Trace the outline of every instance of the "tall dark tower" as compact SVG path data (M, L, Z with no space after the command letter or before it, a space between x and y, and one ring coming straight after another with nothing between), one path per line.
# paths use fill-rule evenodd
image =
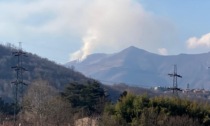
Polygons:
M182 76L178 74L177 73L177 67L178 66L174 65L174 72L172 73L167 74L171 77L173 77L173 84L172 88L170 88L168 89L173 90L173 94L177 95L178 97L178 91L182 91L180 90L182 89L178 88L177 78L182 78Z
M17 117L16 117L19 107L18 103L19 97L19 95L23 94L21 93L23 92L19 90L22 90L23 85L27 85L23 82L23 72L27 70L22 66L22 57L27 55L26 54L26 53L22 51L21 42L19 44L19 49L16 51L12 53L14 57L16 57L17 58L17 62L15 66L12 67L12 69L14 69L16 73L16 80L13 82L12 82L14 85L14 126L16 126Z

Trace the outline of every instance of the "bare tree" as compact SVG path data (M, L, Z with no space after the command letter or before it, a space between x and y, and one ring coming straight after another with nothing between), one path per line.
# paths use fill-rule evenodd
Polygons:
M71 122L71 105L63 99L61 97L57 91L53 88L51 87L47 81L40 80L36 80L38 81L35 81L31 84L23 98L22 106L22 110L21 114L22 118L22 122L24 122L28 125L33 124L31 125L42 126L48 126L46 125L55 126L61 126Z

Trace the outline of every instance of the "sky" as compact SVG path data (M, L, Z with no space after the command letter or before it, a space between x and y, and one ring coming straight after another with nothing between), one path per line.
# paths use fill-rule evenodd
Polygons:
M60 64L63 64L74 59L81 60L85 59L87 55L94 53L114 53L130 46L135 46L139 48L144 49L150 52L162 55L176 55L182 53L192 54L209 52L210 48L210 18L209 14L210 10L210 0L124 0L0 0L0 43L2 44L11 43L17 46L20 41L22 44L22 48L27 51L56 62Z

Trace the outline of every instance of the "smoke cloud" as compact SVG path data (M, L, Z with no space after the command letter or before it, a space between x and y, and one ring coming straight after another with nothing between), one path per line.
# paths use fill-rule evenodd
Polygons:
M91 2L85 7L82 19L84 21L81 26L82 26L83 31L82 35L83 45L80 49L71 55L71 60L77 59L81 60L91 53L96 52L112 52L117 51L120 49L125 48L132 45L141 48L154 52L154 50L157 50L160 45L169 41L173 35L174 28L172 24L165 20L159 17L155 16L151 13L144 10L144 9L140 3L133 0L91 0Z
M53 37L58 38L71 39L68 44L73 46L75 48L69 47L71 52L76 48L80 48L69 56L71 60L78 59L82 60L91 53L100 52L112 53L132 45L152 52L157 52L158 49L163 46L167 48L166 43L172 42L175 30L173 25L167 20L160 17L156 16L151 12L146 11L137 0L42 0L22 1L13 1L1 2L0 7L1 16L0 27L1 38L13 38L16 40L24 40L28 41L33 39L42 38L49 38ZM78 40L74 41L71 38L72 36L76 38L81 38L78 44ZM61 44L66 45L67 41L63 42L59 41L57 45ZM42 45L45 43L43 39Z

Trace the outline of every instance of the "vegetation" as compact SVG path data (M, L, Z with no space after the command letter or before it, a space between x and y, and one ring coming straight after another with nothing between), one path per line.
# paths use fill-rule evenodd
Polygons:
M164 95L158 92L153 91L149 89L140 87L129 86L123 83L118 83L120 84L108 85L103 85L105 89L106 88L109 95L109 99L110 97L111 101L116 102L117 102L117 101L120 96L124 91L131 92L134 94L139 95L143 94L147 94L147 95L152 97L153 96L157 96Z
M54 125L64 125L71 124L72 114L71 104L61 97L58 92L52 87L51 87L47 81L39 80L34 82L33 82L28 89L23 99L21 112L19 114L19 122L20 122L26 125L35 125L39 126Z
M86 84L70 83L62 94L62 96L66 98L71 104L75 111L80 112L78 111L82 111L83 113L83 115L90 116L94 115L95 114L101 114L103 110L105 103L107 100L107 96L105 90L102 88L100 83L96 81L88 81Z
M65 67L49 60L45 58L42 58L34 54L28 53L27 52L27 57L23 57L22 59L22 63L23 67L27 69L27 71L23 73L23 75L25 83L30 84L34 81L37 80L46 80L51 83L50 84L51 86L56 88L57 89L62 90L64 89L66 84L72 82L76 81L82 83L92 79L90 79L86 77L82 74L78 72L73 69L65 68ZM13 101L13 97L14 95L13 93L14 85L10 83L16 80L16 73L11 67L16 65L17 63L17 58L15 58L12 54L12 52L18 51L16 47L10 44L4 45L0 45L0 92L0 96L5 99L10 99L10 101Z
M29 84L25 91L22 99L19 99L19 104L17 114L17 122L29 126L54 126L79 125L83 124L84 120L92 122L99 126L187 126L185 125L194 126L206 126L210 125L210 105L208 102L183 99L172 97L160 96L160 94L156 94L146 89L138 88L131 88L125 85L115 85L110 87L101 85L100 83L86 77L73 69L68 69L46 59L41 58L33 54L27 54L28 58L23 58L23 66L27 68L29 72L24 73L24 78ZM15 65L16 62L11 53L18 50L10 45L6 47L0 44L0 84L0 93L2 97L8 96L9 97L13 97L12 92L13 86L9 83L15 79L15 72L11 70L11 66ZM13 123L14 105L7 98L8 104L0 97L0 123L6 122ZM108 94L109 94L114 102L108 101ZM109 88L107 92L104 87ZM136 95L129 93L133 91ZM119 92L123 93L120 96ZM145 93L148 95L141 95Z
M127 95L123 95L117 103L113 105L113 104L106 106L104 114L102 118L101 125L105 125L107 124L107 120L111 120L112 121L108 121L109 125L121 125L128 126L126 125L137 126L184 126L188 125L193 126L197 126L202 125L206 126L210 125L210 105L207 103L199 103L194 101L190 101L185 99L181 99L173 97L156 97L150 98L146 95L143 95L139 96L128 93Z
M6 103L1 97L0 99L0 123L4 122L4 121L12 116L14 112L14 104L12 103Z
M151 97L147 95L136 95L129 93L125 91L121 94L116 103L112 103L107 100L107 95L105 90L101 86L99 82L95 81L90 81L86 83L82 84L76 83L78 82L71 83L65 88L64 92L61 93L50 85L48 81L38 80L32 83L28 88L24 95L23 99L20 105L21 109L17 115L18 119L18 123L25 125L46 126L46 125L55 126L74 125L76 124L80 125L86 121L91 122L99 126L169 126L184 126L188 125L193 126L206 126L210 125L210 104L206 102L198 102L185 99L181 99L174 97L162 97L164 96ZM4 113L2 115L8 115L10 114ZM8 121L12 122L11 120Z

